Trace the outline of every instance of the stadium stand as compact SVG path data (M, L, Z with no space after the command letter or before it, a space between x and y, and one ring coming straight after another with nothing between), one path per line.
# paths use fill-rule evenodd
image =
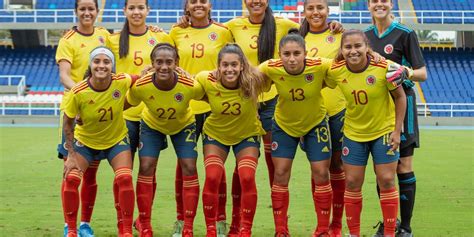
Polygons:
M36 8L39 9L73 9L74 7L74 1L68 0L37 0L36 3Z

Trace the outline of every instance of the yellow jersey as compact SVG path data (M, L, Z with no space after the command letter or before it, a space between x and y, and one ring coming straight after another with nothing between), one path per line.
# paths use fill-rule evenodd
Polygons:
M190 74L195 75L202 71L209 70L213 70L217 68L218 55L221 49L228 43L233 42L232 33L223 25L212 21L207 27L192 27L182 28L178 26L173 27L170 32L170 36L173 40L179 53L180 57L179 66ZM209 104L203 101L197 101L193 100L191 103L191 108L195 114L202 114L210 111L210 107Z
M203 133L225 145L231 146L239 143L243 140L253 136L259 136L265 134L258 116L258 110L256 105L251 99L242 97L240 88L233 90L225 88L214 76L211 71L203 71L196 76L196 80L202 85L209 101L211 108L211 114L206 120L203 127Z
M154 78L154 71L139 79L132 87L127 95L127 101L132 105L139 105L142 101L146 105L142 114L142 118L145 123L152 128L166 135L173 135L180 132L181 130L196 121L189 105L190 100L195 99L200 99L204 96L204 92L200 84L195 82L192 78L187 77L178 73L176 75L176 84L173 89L167 91L158 89L156 80Z
M261 63L258 59L258 41L259 33L261 28L261 24L255 24L250 21L248 16L246 17L239 17L229 21L224 24L229 28L234 38L234 41L241 47L249 62L252 66L257 66ZM299 24L288 19L280 17L275 17L276 31L275 49L274 54L274 58L279 58L278 54L279 50L278 46L281 39L286 35L291 28L299 28ZM273 86L269 92L264 93L262 101L267 101L274 98L277 94L276 90Z
M287 73L283 66L282 59L274 59L266 61L259 66L260 71L267 76L276 87L279 95L274 116L276 123L289 135L295 137L300 137L306 134L317 125L322 122L326 115L326 110L321 93L326 76L327 71L331 64L331 59L319 58L306 58L304 71L298 75L291 75Z
M374 140L394 130L395 126L395 110L394 103L389 91L397 88L386 81L386 75L390 61L376 63L371 59L366 68L363 72L351 72L347 66L345 61L334 63L328 73L327 85L330 87L339 86L345 97L347 110L345 114L344 129L344 135L352 140L360 142L365 142Z
M88 69L90 52L97 47L105 45L110 34L106 29L99 27L95 27L93 34L84 34L78 31L76 26L74 27L66 33L60 40L58 46L55 59L58 65L60 61L65 60L71 64L71 79L76 83L81 82L84 78L85 73ZM63 107L67 102L70 95L69 90L65 89L61 105L61 109L65 109Z
M139 35L129 34L129 52L127 56L123 58L119 58L119 51L120 33L112 34L109 38L107 45L114 53L116 60L116 71L130 74L131 75L140 75L145 66L152 65L150 56L152 49L159 43L169 43L174 45L173 40L165 32L159 31L154 31L147 29L146 33ZM140 116L144 106L143 104L129 109L124 112L124 118L130 121L140 121Z
M112 75L112 81L110 85L106 90L98 91L92 88L88 80L84 80L73 87L71 91L71 96L65 107L64 113L70 118L74 118L80 114L83 124L80 126L75 126L74 137L80 142L88 147L99 150L104 150L113 146L126 137L128 132L123 115L123 107L126 94L132 83L131 77L127 74Z
M332 34L329 29L327 29L321 32L308 32L305 38L307 51L309 57L318 57L316 56L332 59L336 58L341 42L342 34ZM322 93L324 100L326 109L329 116L333 116L342 111L345 107L345 99L343 94L339 87L333 89L325 87L327 88L323 88Z

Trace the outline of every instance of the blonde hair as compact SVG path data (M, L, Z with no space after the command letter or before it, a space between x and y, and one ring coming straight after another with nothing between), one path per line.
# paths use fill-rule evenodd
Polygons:
M220 65L222 59L225 54L234 54L238 55L242 68L241 72L238 79L239 86L241 90L243 98L250 98L257 106L259 97L263 94L265 86L265 81L263 76L257 69L250 65L241 48L236 44L232 43L224 46L220 51L218 55L218 65ZM218 81L222 83L222 75L218 69L216 75Z

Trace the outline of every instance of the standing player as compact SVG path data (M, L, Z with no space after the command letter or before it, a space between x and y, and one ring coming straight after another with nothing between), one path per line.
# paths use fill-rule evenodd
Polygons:
M70 89L83 79L88 66L89 54L93 49L104 44L109 36L109 32L105 29L98 27L93 27L99 11L97 0L75 0L75 12L78 18L78 24L66 33L60 41L58 47L56 54L56 61L59 67L60 77L61 82L65 89L62 102L61 103L60 128L61 144L58 145L58 157L62 158L68 156L67 151L64 145L65 138L62 133L62 121L64 106L70 96ZM99 161L95 161L90 164L83 177L83 182L80 193L81 207L81 223L79 227L80 236L89 237L93 236L93 231L90 226L90 222L96 197L97 190L96 175L98 169ZM67 223L64 228L64 235L68 232Z
M407 97L407 109L405 116L402 137L401 135L400 160L397 169L397 173L399 182L400 198L400 206L401 224L397 236L404 237L412 237L411 222L415 199L416 185L416 179L414 174L412 165L414 149L419 147L419 132L417 116L416 99L413 81L424 82L427 77L427 73L423 56L421 52L416 33L400 23L394 20L391 13L393 6L393 1L389 0L368 0L368 7L373 19L373 25L366 30L365 33L369 40L373 50L379 53L386 58L402 65L409 65L405 68L409 74L409 79L403 84L403 88ZM375 236L382 236L383 232L383 224L379 228Z
M132 162L126 127L123 117L123 108L126 94L132 83L132 79L126 74L113 75L115 62L113 53L105 47L98 47L90 53L89 69L85 80L72 87L70 97L64 107L64 133L66 137L66 147L68 151L68 157L64 166L64 175L62 197L64 213L69 229L66 237L77 237L76 223L79 200L78 188L81 182L83 174L93 162L107 158L115 173L114 183L118 186L118 201L121 207L121 213L123 224L121 236L132 237L132 228L134 205L134 193L132 181ZM81 116L83 124L74 128L74 120L77 115Z
M211 107L211 114L205 121L203 130L204 158L206 177L203 193L203 206L207 229L206 237L216 237L216 222L219 185L224 171L224 165L231 147L236 157L236 168L239 175L239 183L242 188L241 211L241 217L237 234L242 237L250 237L257 204L257 190L255 180L255 174L259 156L260 140L259 136L265 133L257 116L257 101L264 87L264 80L248 62L239 46L235 44L228 44L219 52L218 61L218 69L214 71L203 71L196 76L196 80L203 86Z
M147 26L145 21L150 11L147 0L125 0L124 14L126 18L122 31L111 35L107 44L111 49L117 59L117 72L126 73L132 75L140 75L145 66L152 64L149 56L154 46L162 42L174 44L172 40L166 33L159 31ZM133 159L139 143L140 117L141 113L144 107L143 102L141 105L131 108L124 112L124 116L127 125ZM120 207L116 201L118 219L118 225L121 225L120 216ZM156 190L156 181L153 177L153 190ZM115 184L114 186L114 194L117 194Z
M341 157L344 115L345 111L345 101L344 96L338 87L334 89L325 88L321 91L329 118L329 124L331 139L332 154L330 168L330 179L333 192L332 213L332 221L330 225L330 234L341 237L342 219L344 203L345 177L342 165ZM304 3L304 10L305 18L302 23L300 29L300 33L305 39L309 57L314 57L318 56L332 59L335 58L340 47L341 33L332 33L326 23L329 12L327 0L306 0ZM312 178L312 191L315 192L315 184Z
M276 232L274 236L289 236L287 220L287 214L289 203L289 196L288 187L293 161L299 141L303 141L303 148L310 163L313 178L316 186L313 194L318 224L313 236L327 236L329 228L332 194L331 185L329 181L329 170L331 151L329 130L326 115L326 111L321 93L328 68L332 62L328 59L322 58L307 58L304 38L298 34L298 30L294 29L280 41L279 48L280 59L267 61L259 66L260 71L276 86L279 95L274 117L272 132L273 136L272 149L273 164L275 165L275 172L271 195Z
M179 64L182 69L193 75L205 70L214 70L217 66L217 56L220 50L224 47L226 43L233 41L230 31L224 26L215 22L210 18L211 4L209 0L186 0L184 6L184 12L190 23L189 27L174 26L170 32L170 36L173 40L180 55L180 60ZM177 220L173 237L180 237L183 227L183 198L182 193L183 189L182 170L178 163L176 170L175 186L177 210ZM224 171L219 192L219 203L217 223L218 234L225 236L226 204L226 180ZM209 104L203 101L196 101L192 100L191 106L196 118L196 140L198 140L205 119L209 114L210 108Z
M203 95L202 87L192 79L175 71L179 60L177 51L171 44L161 43L156 45L150 55L154 71L139 79L129 92L126 99L131 105L135 106L143 102L146 106L144 110L141 123L140 140L141 147L139 151L140 165L137 186L137 202L140 215L138 220L140 236L153 236L151 224L151 215L153 199L153 180L160 151L166 148L166 140L169 135L175 149L182 172L183 184L182 190L184 222L183 236L193 237L193 224L199 197L199 183L196 168L197 153L196 149L196 126L194 116L189 104L192 99L201 99Z
M362 209L362 186L369 153L372 155L377 179L381 190L380 202L383 215L385 228L383 236L394 237L398 207L398 193L395 187L395 175L399 154L397 150L400 143L400 136L406 104L405 96L402 88L387 82L394 79L386 77L390 75L389 67L394 66L391 61L377 63L368 56L368 39L361 30L349 30L342 34L341 49L328 74L327 84L332 88L336 86L340 87L345 97L347 110L345 115L342 157L346 176L346 187L344 201L345 205L347 222L351 236L360 236L360 217ZM401 75L403 68L398 68L396 75Z

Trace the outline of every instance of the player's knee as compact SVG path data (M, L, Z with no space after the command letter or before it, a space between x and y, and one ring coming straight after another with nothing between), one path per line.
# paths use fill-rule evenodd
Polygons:
M274 179L273 184L286 186L288 185L289 177L289 171L282 169L275 169L274 175Z
M240 181L242 187L246 187L255 186L255 174L250 172L246 172L244 173L240 173L239 177Z
M66 190L77 190L81 182L81 180L80 176L77 175L78 172L75 172L75 170L73 170L66 176L65 181L64 180L66 186L65 187Z
M181 165L182 173L185 176L191 176L196 174L197 172L196 168L196 164L192 162L181 162L180 167Z
M362 185L362 178L353 176L346 176L346 189L350 191L360 190Z
M385 190L393 188L395 185L395 176L392 174L378 174L377 177L377 181L379 185L379 187L383 190Z
M398 164L397 169L397 173L408 173L413 171L412 162L412 157L405 157L407 158L402 158Z
M139 174L139 175L146 176L153 176L156 169L156 160L152 159L140 159Z

